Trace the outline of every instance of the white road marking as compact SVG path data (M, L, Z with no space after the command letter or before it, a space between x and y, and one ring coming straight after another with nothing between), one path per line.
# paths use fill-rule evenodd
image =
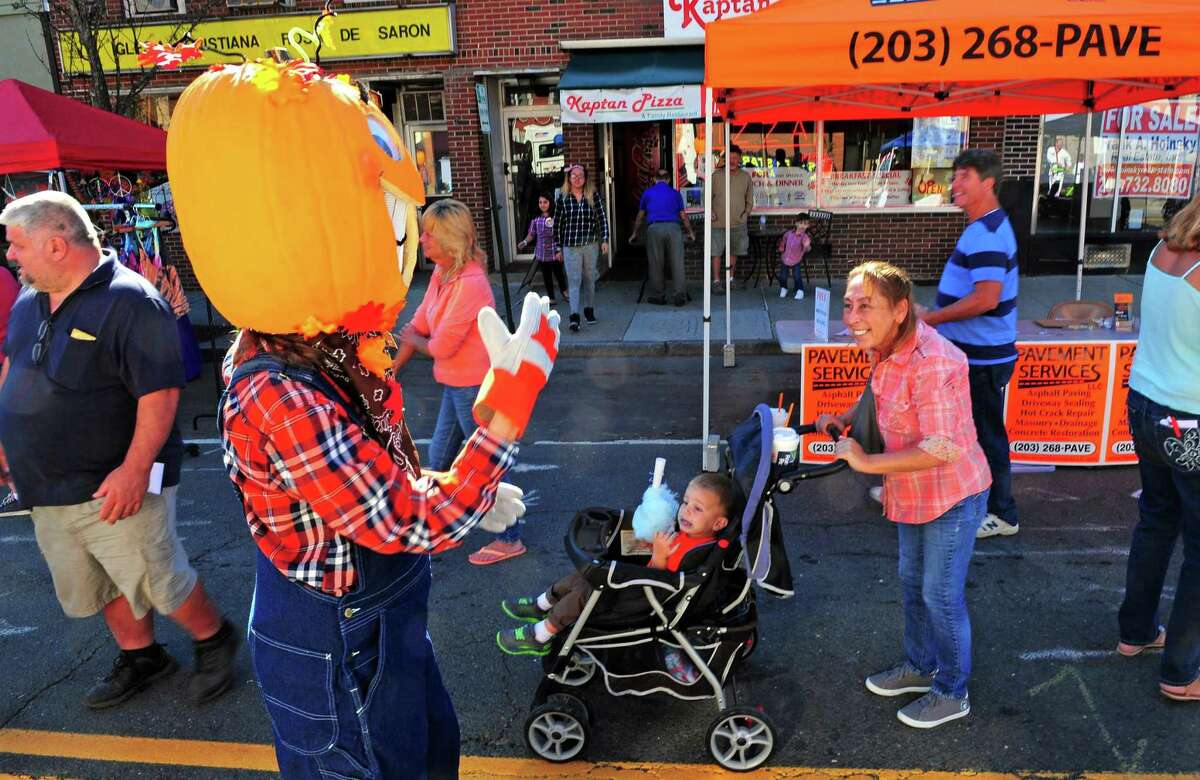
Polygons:
M0 637L18 636L30 633L37 630L37 627L31 626L13 626L7 623L4 619L0 619Z
M1010 557L1014 556L1029 557L1037 557L1044 556L1053 557L1103 555L1108 556L1127 557L1130 551L1126 548L1114 547L1102 547L1100 548L1038 550L987 551L981 552L977 549L975 553L976 557Z
M1116 653L1112 650L1079 650L1067 648L1052 648L1043 650L1027 651L1019 654L1018 658L1023 661L1044 661L1048 660L1063 661L1079 661L1096 658L1112 658Z
M531 444L538 446L668 446L687 445L694 446L703 444L702 439L618 439L620 440L597 441L574 441L540 440L535 441Z
M560 466L553 464L539 464L519 463L510 469L509 473L522 473L540 471L556 470Z
M1130 525L1099 525L1095 526L1083 525L1081 526L1052 526L1032 527L1027 530L1034 532L1082 531L1106 532L1129 531L1133 527Z
M0 543L26 543L35 542L35 536L18 535L12 535L10 536L6 536L0 537Z

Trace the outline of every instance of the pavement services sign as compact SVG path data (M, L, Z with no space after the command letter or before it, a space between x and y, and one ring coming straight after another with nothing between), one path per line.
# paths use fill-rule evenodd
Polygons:
M1137 345L1135 341L1114 342L1114 369L1112 375L1112 390L1110 394L1107 434L1102 462L1113 464L1126 463L1134 463L1138 461L1129 427L1126 403L1128 398L1130 372Z
M363 11L342 11L322 22L322 29L332 38L321 49L322 61L452 53L455 48L452 5L439 5ZM251 60L264 56L269 48L284 47L294 56L299 56L288 45L288 32L294 28L311 31L316 13L277 16L232 18L198 23L192 31L192 38L202 39L203 56L183 67L205 68L214 64L237 63L237 57L219 53L240 54ZM107 28L96 31L104 70L140 71L137 58L142 43L170 42L178 39L183 31L177 23L130 27ZM77 33L65 32L58 37L65 73L87 73L91 69L79 45ZM311 57L314 47L304 47Z
M865 387L871 368L867 353L854 345L831 344L827 345L805 345L802 355L803 384L800 421L814 421L821 414L843 414L858 401ZM801 438L800 461L810 463L832 462L834 442L825 434L809 434Z

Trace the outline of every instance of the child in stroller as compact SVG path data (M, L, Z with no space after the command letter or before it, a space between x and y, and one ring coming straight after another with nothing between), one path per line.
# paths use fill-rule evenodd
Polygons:
M723 474L701 473L692 479L686 489L677 517L679 533L656 533L653 540L653 552L647 567L672 572L696 567L707 556L708 548L717 543L716 534L728 525L734 502L733 480ZM501 650L510 655L544 655L549 652L551 639L559 632L575 623L594 589L579 571L573 571L538 596L506 599L501 603L502 611L511 618L533 624L497 633L496 640Z
M595 719L582 695L582 687L598 677L609 694L643 696L660 693L684 700L714 700L719 712L705 733L705 745L712 758L724 768L746 772L767 762L776 744L776 729L762 708L740 704L736 672L758 645L756 589L785 598L794 592L774 494L790 492L798 482L842 470L844 463L776 467L772 457L773 424L770 408L762 404L727 436L726 473L733 483L734 499L726 511L729 523L714 533L716 542L692 553L699 561L684 560L678 571L650 568L624 542L633 535L632 511L590 507L575 514L564 540L568 555L591 590L575 623L550 637L549 652L542 657L543 671L524 730L525 745L537 756L553 762L571 761L585 751ZM797 431L812 434L811 425Z

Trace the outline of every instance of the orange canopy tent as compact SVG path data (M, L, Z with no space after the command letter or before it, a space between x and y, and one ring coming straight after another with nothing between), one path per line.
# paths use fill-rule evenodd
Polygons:
M711 124L714 112L733 124L812 120L905 118L956 115L1026 115L1086 112L1089 137L1093 111L1200 92L1200 0L841 0L784 0L752 14L711 23L706 31L705 103L706 139L714 139ZM709 353L710 309L709 263L705 262L703 435L709 443ZM711 255L711 200L712 156L707 154L705 253ZM1077 297L1081 294L1087 187L1083 187L1080 228ZM728 326L731 314L727 295L725 365L735 364ZM1091 166L1091 146L1087 145L1084 175ZM725 245L727 283L729 245Z
M786 0L752 14L710 24L706 40L706 86L715 88L719 113L736 122L958 115L1020 115L1093 111L1200 91L1200 0L1178 0L1169 3L1132 0L921 0L913 2Z

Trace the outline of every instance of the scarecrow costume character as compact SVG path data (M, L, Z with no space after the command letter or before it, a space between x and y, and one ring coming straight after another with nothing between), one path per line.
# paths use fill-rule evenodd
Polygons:
M182 237L200 283L215 305L240 331L223 365L227 384L217 415L225 461L257 548L256 581L247 634L253 667L273 729L279 766L284 779L457 777L460 730L426 630L431 554L458 546L475 525L499 532L524 513L520 489L499 481L516 459L518 440L558 353L558 319L544 298L526 297L517 334L510 334L490 307L479 314L479 328L492 362L474 407L478 428L447 473L423 472L404 419L402 390L391 374L391 334L415 268L422 180L400 137L382 112L344 76L328 76L310 62L261 60L237 66L216 66L195 80L180 97L168 136L168 168Z

